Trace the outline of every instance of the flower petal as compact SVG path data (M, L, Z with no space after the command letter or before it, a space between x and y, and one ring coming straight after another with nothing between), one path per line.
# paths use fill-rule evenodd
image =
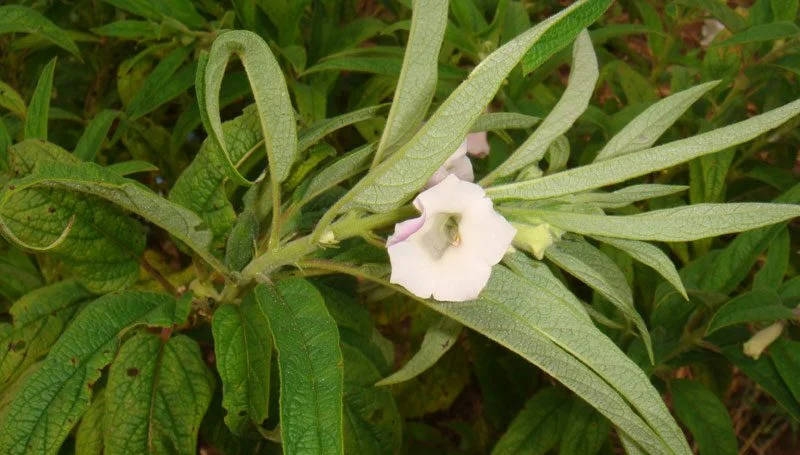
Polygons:
M455 176L450 174L437 185L419 194L414 202L415 206L420 210L424 209L428 214L428 216L432 216L437 213L449 213L456 214L464 212L472 205L485 197L485 191L478 185L468 182L462 181Z
M470 248L473 254L485 261L490 266L498 263L505 254L516 233L516 229L503 217L494 210L491 201L487 197L474 203L469 209L462 213L459 230L464 248Z
M403 241L415 233L424 225L426 217L423 211L420 217L407 220L396 224L394 233L387 238L387 247L388 247Z
M490 146L487 139L487 134L486 130L481 132L471 133L467 135L466 143L467 152L471 155L480 158L485 158L490 153Z

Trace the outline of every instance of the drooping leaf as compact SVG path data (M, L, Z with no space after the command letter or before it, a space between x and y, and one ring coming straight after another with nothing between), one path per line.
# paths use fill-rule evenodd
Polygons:
M595 235L636 240L667 241L688 241L759 228L791 219L800 215L800 206L787 204L747 203L731 203L729 204L699 204L659 210L628 216L607 216L555 211L536 210L531 212L547 222L562 229L579 234Z
M373 161L377 164L394 149L400 146L413 134L424 119L436 89L438 78L438 59L447 22L448 2L440 0L419 0L413 4L411 27L402 67L393 98L393 102Z
M800 100L740 122L705 133L659 146L632 153L538 179L488 188L486 193L495 200L506 199L542 199L570 194L606 186L682 163L697 157L720 151L750 140L782 124L800 113Z
M403 382L413 378L420 374L429 368L447 352L455 343L462 330L463 326L457 322L450 319L445 316L440 316L437 322L433 323L426 333L420 346L419 350L402 368L391 375L381 380L374 385L379 386L383 386Z
M38 81L27 110L27 114L25 119L24 132L25 139L36 139L47 140L47 125L49 117L50 105L50 101L52 94L52 87L53 79L56 63L56 57L46 65L41 74Z
M324 299L311 284L301 278L291 278L277 283L275 287L260 285L255 288L254 295L257 303L268 318L278 356L281 388L280 416L283 451L288 454L306 451L323 454L343 454L342 420L343 366L338 333L335 323L326 310Z
M528 400L524 408L517 416L494 447L491 455L528 454L532 455L545 454L557 445L560 436L559 417L560 411L564 410L563 405L569 396L565 391L554 387L550 387L542 390Z
M594 161L597 162L645 149L651 147L664 132L695 102L707 92L718 85L719 81L711 81L674 94L652 105L630 122L605 145L597 155Z
M737 440L733 427L733 423L726 408L719 398L699 382L685 379L677 379L670 382L673 403L677 416L688 428L694 437L701 455L717 455L729 454L737 452Z
M653 361L652 344L649 332L643 319L635 309L633 301L633 295L624 275L614 261L602 252L584 240L565 238L555 243L546 249L545 257L598 292L607 299L628 318L630 318L636 326L648 351L651 361Z
M706 333L710 334L722 328L737 324L752 322L770 322L794 318L793 313L791 309L783 305L781 297L772 289L764 288L759 288L742 294L731 300L719 309L710 320Z
M584 30L578 36L575 42L573 52L573 62L571 68L570 77L566 90L555 106L537 128L511 156L485 178L482 183L486 184L497 178L510 174L542 159L552 143L569 129L575 121L585 110L589 103L599 75L596 56L588 32Z
M74 150L74 154L79 160L89 162L93 161L100 150L112 124L118 115L118 111L108 110L103 110L95 116L86 128Z
M197 436L201 421L211 401L215 383L214 378L203 360L199 347L195 341L184 335L174 335L165 341L158 335L140 332L125 341L110 369L105 394L105 413L103 420L105 453L109 455L139 453L173 453L189 455L197 453Z
M80 53L74 41L61 29L52 22L34 10L25 6L15 5L0 6L0 34L11 33L30 33L39 35L56 45L66 50L76 57L80 58Z
M120 334L130 327L140 325L167 327L183 322L188 315L188 299L179 304L169 295L141 292L128 291L108 294L98 299L82 311L55 344L41 366L24 383L13 399L0 427L0 447L6 448L9 454L55 453L80 417L89 408L92 392L91 387L99 378L101 369L111 362L119 342Z
M223 395L223 405L227 412L225 419L227 425L235 434L244 434L251 424L259 425L268 417L268 411L270 384L270 367L272 347L270 328L263 308L252 294L246 297L240 305L225 304L215 311L212 328L214 336L217 368L222 379Z

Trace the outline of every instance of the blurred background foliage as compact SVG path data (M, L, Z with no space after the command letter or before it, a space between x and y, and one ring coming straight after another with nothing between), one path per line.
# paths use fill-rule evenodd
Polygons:
M209 48L218 30L235 28L253 30L268 41L285 73L301 127L359 108L389 102L400 70L410 22L410 0L17 0L3 3L20 7L0 18L0 141L22 137L27 104L46 65L57 56L48 140L72 151L86 128L110 129L96 161L106 165L136 159L159 167L136 177L165 195L205 139L193 90L198 53ZM797 226L783 224L723 238L668 245L691 297L688 303L655 273L610 247L603 250L621 266L653 335L656 365L649 364L643 347L608 303L575 279L559 275L581 299L594 304L596 321L654 380L701 454L750 453L797 453L800 415L800 341L799 326L785 323L785 335L756 360L742 354L742 343L777 317L736 318L735 306L755 300L760 308L794 309L800 302ZM602 72L591 105L567 135L570 167L588 163L617 131L656 100L703 82L722 80L661 137L662 143L720 127L800 98L800 35L797 0L618 0L590 30ZM514 433L525 436L525 453L619 453L620 443L604 418L519 357L478 334L465 330L454 349L420 377L391 388L403 422L402 452L420 454L506 452L501 436ZM660 198L618 211L624 213L704 202L777 200L800 204L798 179L799 119L794 119L765 137L640 180L644 182L689 185L688 193ZM450 0L450 20L440 58L435 108L487 54L571 2L564 0ZM413 355L428 327L438 319L430 311L400 296L360 283L336 283L337 287L356 289L381 334L376 334L388 356L374 355L370 374L386 375ZM565 49L525 78L515 69L491 106L492 111L546 116L566 86L570 49ZM0 318L8 319L9 303L58 276L59 270L0 242ZM371 118L341 130L310 149L293 172L290 187L343 152L379 138L384 119ZM201 447L225 453L268 452L268 445L234 437L223 426L219 401L214 402L201 431ZM234 61L222 88L223 119L235 117L252 101L244 70ZM146 257L159 269L179 275L187 261L162 232L150 234ZM495 168L531 131L490 134L491 154L476 165L481 173Z

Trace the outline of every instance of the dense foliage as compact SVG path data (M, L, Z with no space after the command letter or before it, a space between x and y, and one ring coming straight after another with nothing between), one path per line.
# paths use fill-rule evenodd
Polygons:
M0 453L167 453L408 454L795 453L800 449L800 285L794 218L799 216L800 33L797 0L577 0L10 0L0 5ZM468 136L488 131L488 148L475 157ZM433 257L414 256L430 246L435 233Z

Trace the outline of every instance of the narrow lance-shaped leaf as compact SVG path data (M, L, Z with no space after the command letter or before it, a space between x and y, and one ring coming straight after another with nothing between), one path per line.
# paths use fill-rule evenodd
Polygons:
M263 309L252 293L246 297L240 305L226 304L215 310L212 327L215 344L216 365L222 379L223 395L223 405L226 409L225 422L235 434L245 434L251 425L250 421L259 426L268 416L272 344L269 324Z
M395 91L392 105L374 160L376 165L394 148L400 145L413 134L424 119L435 91L438 80L438 57L447 23L448 7L448 0L418 0L413 4L411 27L402 67Z
M571 239L565 238L553 244L545 250L545 256L561 268L585 283L609 300L613 305L634 322L648 351L651 362L653 362L652 343L646 324L634 307L632 292L623 273L615 263L605 254L582 239Z
M320 194L347 179L356 175L364 170L369 162L369 158L372 152L376 150L376 145L372 143L356 149L340 158L326 167L316 175L310 179L308 185L304 188L300 205L304 204Z
M573 59L568 85L564 93L555 106L534 132L511 156L480 182L485 185L500 177L510 174L530 164L542 159L550 145L570 128L575 121L585 110L590 100L599 75L597 60L589 34L585 29L578 37L574 44Z
M725 455L737 452L737 440L731 419L726 408L716 395L705 387L700 382L684 379L672 380L670 385L673 403L677 416L688 428L694 437L700 453L704 455Z
M674 94L656 103L649 107L630 122L610 140L597 155L594 161L598 162L618 156L624 155L651 147L662 134L696 101L707 92L718 85L719 81L711 81Z
M56 57L45 66L40 76L28 107L27 113L24 126L24 135L26 139L47 139L47 126L50 108L50 100L52 93L52 85L56 62Z
M673 262L662 250L655 246L648 243L637 241L598 236L595 236L596 239L628 254L634 259L654 269L688 300L688 295Z
M800 113L800 99L760 115L748 119L741 122L705 133L652 148L632 153L538 179L488 188L486 193L494 200L510 199L545 199L597 188L620 182L679 164L700 156L723 150L750 140L780 125Z
M42 365L27 379L13 399L0 427L0 444L10 455L44 453L56 453L81 415L88 409L92 392L91 386L99 379L101 369L111 362L119 342L120 334L129 327L140 325L167 327L185 321L189 310L188 300L177 303L170 295L128 291L105 295L86 307L76 318L54 346Z
M228 150L220 119L219 104L219 94L226 67L232 54L238 55L248 75L259 114L259 119L267 151L270 174L270 178L273 183L273 192L279 193L279 183L286 179L297 155L297 138L294 114L283 73L269 47L258 35L247 31L230 31L222 34L215 40L209 53L206 67L202 70L205 78L203 87L198 87L198 99L202 98L201 110L205 108L210 128L209 134L218 145L223 158L222 162L227 165L227 174L240 184L248 184L247 180L238 172Z
M261 283L254 291L256 301L268 318L278 356L281 389L280 416L283 449L286 454L309 452L324 454L343 454L342 417L343 373L338 331L335 322L327 311L323 298L313 286L303 279L293 278L278 282L274 288Z
M94 117L85 130L74 150L74 154L79 160L89 162L93 161L100 150L105 139L112 125L118 114L118 111L108 110L103 110Z
M495 51L476 67L467 79L448 98L410 140L358 183L332 210L339 210L346 207L360 207L375 211L387 211L400 205L422 186L428 178L458 147L475 121L490 101L507 75L520 60L523 54L535 44L547 30L574 14L595 18L606 9L605 2L579 0L569 7L539 24Z
M105 453L111 455L124 455L134 453L175 453L185 455L197 454L197 437L201 421L211 401L215 383L214 378L204 361L199 347L195 341L184 335L177 335L165 340L157 335L141 332L136 334L124 343L111 367L105 392L106 412L103 420Z
M33 9L23 6L15 5L0 6L0 34L13 33L20 32L38 34L54 44L66 50L76 57L80 59L80 52L72 39L61 29L48 19L43 16Z
M679 185L649 184L630 185L629 186L612 192L587 192L564 196L558 199L577 204L590 204L600 208L620 208L631 204L638 201L667 196L685 191L690 187Z
M728 204L700 204L660 210L629 216L601 216L567 212L534 210L530 212L553 225L573 233L639 240L680 242L744 231L774 224L800 216L800 206L787 204L749 203L732 203Z
M435 364L455 343L463 328L461 324L445 316L440 316L438 320L432 325L425 334L423 340L417 353L398 371L376 383L375 386L384 386L407 381L419 375Z
M23 120L27 114L27 107L24 101L17 91L12 87L0 80L0 106L8 110Z
M759 288L740 295L730 301L718 309L711 319L706 330L707 335L725 327L733 325L754 322L770 322L795 318L792 310L783 304L781 297L773 289Z

